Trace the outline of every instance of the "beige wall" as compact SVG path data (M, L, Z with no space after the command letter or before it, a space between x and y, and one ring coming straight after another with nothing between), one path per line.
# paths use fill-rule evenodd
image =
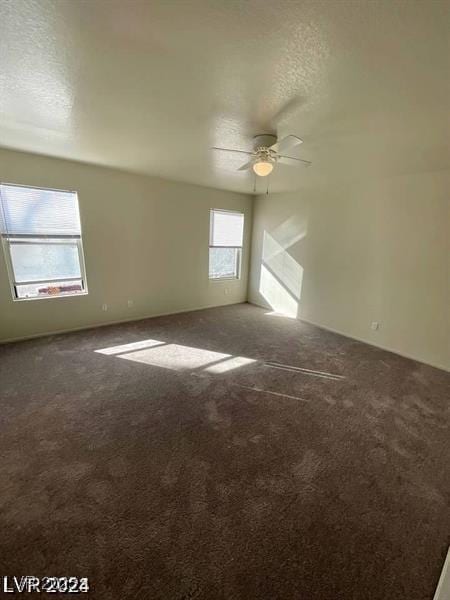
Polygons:
M294 193L260 196L255 200L251 276L249 282L249 300L443 368L450 368L450 264L449 171L443 171L298 190ZM0 340L204 307L246 301L252 197L71 162L0 149L0 181L78 190L89 292L88 296L12 302L3 254L0 258ZM241 210L247 215L242 280L212 283L207 278L209 214L211 206ZM381 322L378 332L369 328L372 321ZM105 302L110 308L105 312L100 309ZM126 305L129 299L135 302L131 309Z
M301 190L294 193L259 196L255 202L249 299L253 302L306 319L319 325L443 368L450 369L450 264L450 198L449 171L441 171L347 184L333 185ZM373 321L380 321L380 329L374 332L370 326Z
M247 297L247 282L252 198L245 195L172 182L73 162L4 150L0 150L0 181L78 191L83 233L83 241L89 292L88 296L32 300L17 302L12 301L2 250L0 258L0 340L93 325L111 321L130 319L165 313L245 301ZM241 281L208 281L209 209L216 207L245 211L245 241ZM100 310L103 303L109 304L108 312ZM126 305L129 299L135 302L131 309Z

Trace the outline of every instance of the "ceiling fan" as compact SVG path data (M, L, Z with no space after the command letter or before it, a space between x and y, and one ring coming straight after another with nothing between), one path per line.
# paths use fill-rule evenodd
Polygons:
M261 177L269 175L272 171L275 165L279 163L294 166L308 167L312 164L309 161L287 155L304 141L293 135L289 135L278 141L276 135L266 134L254 136L254 151L248 151L216 147L211 148L214 150L244 154L252 157L237 170L243 171L253 169L254 173Z

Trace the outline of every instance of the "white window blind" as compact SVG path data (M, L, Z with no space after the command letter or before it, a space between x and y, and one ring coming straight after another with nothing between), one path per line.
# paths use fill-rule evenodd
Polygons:
M213 209L211 212L210 235L210 246L217 247L242 247L243 241L244 216L242 213Z
M1 184L0 189L0 225L2 234L13 236L29 235L52 236L81 236L81 230L77 196L76 192L41 189Z

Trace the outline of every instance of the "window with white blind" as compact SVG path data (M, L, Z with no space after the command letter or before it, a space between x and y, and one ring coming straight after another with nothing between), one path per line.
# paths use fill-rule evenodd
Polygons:
M13 298L17 300L86 294L87 288L83 253L77 192L36 188L7 184L0 184L0 229Z
M244 220L244 214L242 213L218 209L212 209L210 212L210 233L209 256L209 279L238 279L240 275L243 240Z

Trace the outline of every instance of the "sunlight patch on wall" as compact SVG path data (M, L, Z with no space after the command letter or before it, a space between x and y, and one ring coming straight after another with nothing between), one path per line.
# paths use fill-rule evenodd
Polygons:
M303 269L287 251L265 230L263 237L262 262L261 266L259 291L266 301L274 311L295 318L298 313L299 303L301 296L303 276Z
M274 276L264 265L261 265L260 284L259 290L262 295L275 312L294 318L297 316L298 308L298 302L289 292Z
M304 218L300 223L297 216L292 216L274 229L271 236L274 241L278 240L279 245L283 247L286 250L299 242L306 237L307 233L306 222Z
M265 230L263 240L263 246L262 255L263 263L274 275L291 293L296 298L300 300L303 275L303 269L287 251L269 234Z

